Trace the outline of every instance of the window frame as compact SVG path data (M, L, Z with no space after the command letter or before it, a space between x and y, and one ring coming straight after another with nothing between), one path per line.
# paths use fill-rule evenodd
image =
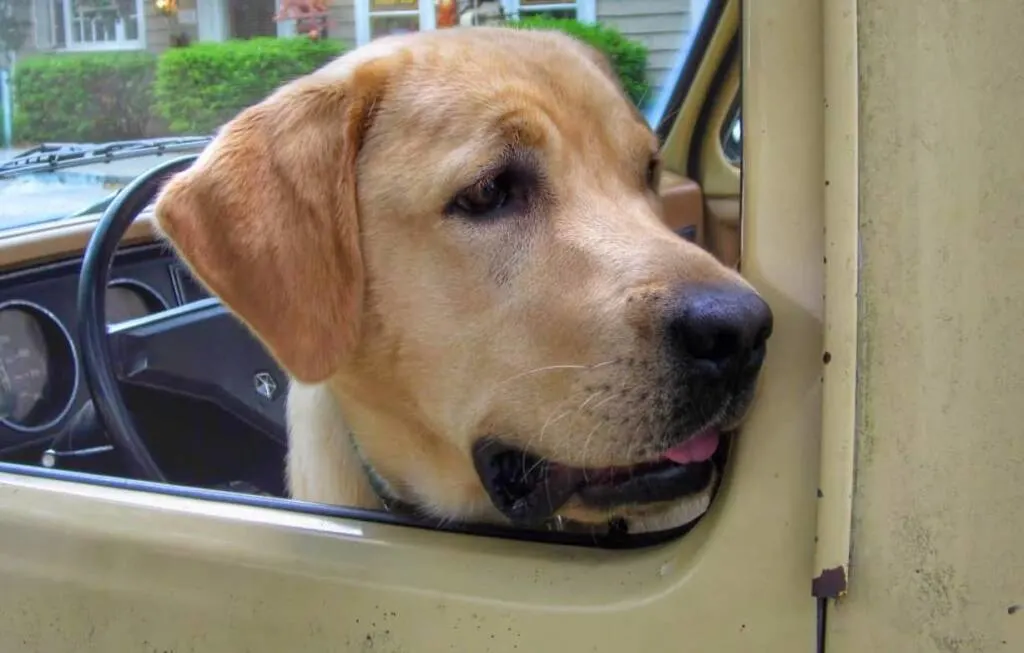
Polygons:
M74 0L59 0L63 13L62 25L64 32L64 44L59 50L67 52L87 52L110 51L142 50L146 48L146 26L145 4L144 0L135 0L136 16L138 24L138 38L88 43L74 41L72 26L72 4ZM58 24L55 13L51 7L51 37L54 44L58 42L57 36Z

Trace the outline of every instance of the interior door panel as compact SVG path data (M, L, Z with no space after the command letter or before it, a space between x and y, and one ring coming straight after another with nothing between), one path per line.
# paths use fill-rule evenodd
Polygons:
M682 237L703 246L705 241L704 197L700 186L696 181L665 170L662 176L659 190L662 200L664 221L672 230Z
M719 197L706 200L705 239L705 247L725 264L735 268L739 266L741 247L741 231L740 226L741 202L739 197Z

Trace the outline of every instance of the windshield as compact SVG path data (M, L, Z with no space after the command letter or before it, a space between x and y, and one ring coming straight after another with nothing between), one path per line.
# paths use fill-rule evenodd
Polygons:
M607 53L630 98L651 116L664 107L663 94L691 39L708 0L0 0L0 231L101 212L119 189L168 157L201 150L210 135L242 109L261 100L281 84L313 70L342 53L386 34L462 26L508 24L533 29L562 29Z

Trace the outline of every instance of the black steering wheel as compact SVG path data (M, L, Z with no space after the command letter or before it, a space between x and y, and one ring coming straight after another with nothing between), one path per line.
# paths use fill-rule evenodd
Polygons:
M164 182L176 173L188 168L199 155L191 155L170 160L137 177L115 197L101 218L85 250L78 290L78 345L84 373L99 420L116 449L121 452L132 473L142 479L166 483L167 479L137 429L122 396L122 384L134 385L215 402L229 412L278 440L284 439L284 401L286 377L259 342L248 331L217 299L205 299L109 327L106 318L106 295L110 269L121 240L131 223L153 201Z

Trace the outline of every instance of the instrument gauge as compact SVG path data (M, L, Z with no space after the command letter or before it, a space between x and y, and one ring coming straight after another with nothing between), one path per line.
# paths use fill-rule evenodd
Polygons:
M128 279L119 279L111 282L107 287L105 302L106 306L105 311L108 325L137 319L166 310L170 307L157 291L149 286L140 282Z
M70 409L78 381L79 367L74 344L67 330L54 315L42 307L29 302L11 301L0 305L0 423L16 430L34 432L50 428L64 418Z

